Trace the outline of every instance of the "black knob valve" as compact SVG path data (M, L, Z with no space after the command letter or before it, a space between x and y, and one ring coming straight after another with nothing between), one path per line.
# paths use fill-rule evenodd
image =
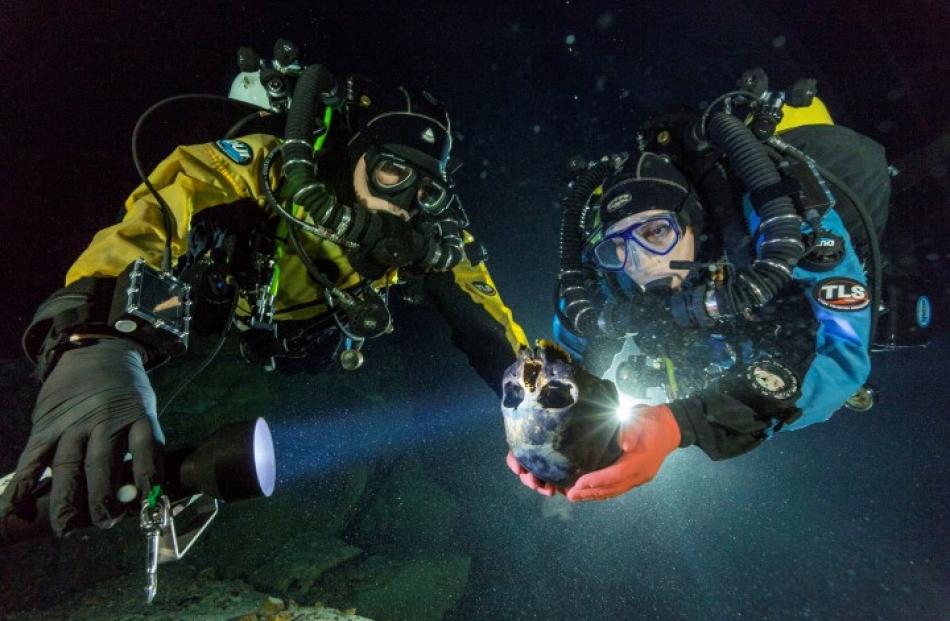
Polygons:
M760 98L768 89L768 77L762 68L757 68L746 71L737 82L737 88L751 92L756 98Z
M299 49L294 43L289 40L281 38L276 41L274 48L274 58L279 64L285 67L290 65L297 61L299 54Z

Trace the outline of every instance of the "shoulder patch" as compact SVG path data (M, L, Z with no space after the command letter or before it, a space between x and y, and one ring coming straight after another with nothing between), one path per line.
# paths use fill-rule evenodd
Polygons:
M473 288L480 293L487 296L491 296L496 294L496 290L490 285L484 282L480 281L474 281L470 283Z
M863 310L871 304L870 290L865 285L851 278L835 277L819 281L814 287L812 294L816 302L823 307L837 311L853 312Z
M215 142L215 146L226 156L234 162L240 165L247 165L253 158L253 153L251 147L245 142L238 140L227 140L223 139Z
M763 360L749 365L746 370L746 378L749 388L755 393L763 397L780 401L786 400L794 396L798 389L798 380L790 369L774 360Z

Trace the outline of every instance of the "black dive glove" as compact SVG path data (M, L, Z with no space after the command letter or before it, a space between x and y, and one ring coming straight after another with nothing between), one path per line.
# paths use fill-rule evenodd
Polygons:
M125 481L120 480L124 455L131 451L134 483L144 499L154 484L161 481L161 451L164 441L157 417L155 395L145 371L141 350L132 342L119 338L103 338L96 343L64 352L42 387L32 416L33 427L26 446L20 457L14 477L0 499L0 519L36 500L31 494L46 466L52 467L52 486L50 496L50 526L59 537L89 519L99 527L109 528L123 512L115 492Z
M368 229L359 247L350 252L348 256L349 262L358 273L365 278L372 280L382 277L388 270L407 265L425 256L425 239L413 229L412 225L397 216L383 212L372 212Z
M598 324L603 334L608 337L622 337L628 334L637 333L648 331L670 321L669 299L667 294L648 291L631 299L616 300L605 306L598 320Z

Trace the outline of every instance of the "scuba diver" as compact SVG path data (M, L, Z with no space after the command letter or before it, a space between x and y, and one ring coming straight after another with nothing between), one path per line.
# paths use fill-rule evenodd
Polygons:
M867 384L872 344L884 349L925 342L931 314L926 295L910 295L905 282L902 297L913 301L911 318L894 319L907 303L891 295L884 299L879 241L889 212L890 174L883 147L856 132L834 124L811 79L799 81L790 92L769 91L765 73L754 69L740 78L739 89L717 99L702 114L680 110L651 119L641 128L637 152L606 157L583 168L565 205L554 332L560 346L524 354L506 375L503 404L510 447L507 464L525 485L547 496L562 491L573 501L611 498L651 481L672 451L695 445L716 461L744 454L782 430L799 429L826 420L843 405L866 410L874 394ZM552 424L552 411L584 404L589 419L591 384L599 391L600 410L617 410L615 419L580 423L563 414ZM550 408L539 398L527 415L525 402L539 375L571 388ZM522 432L526 415L554 430L541 439ZM614 358L632 335L636 351L617 365ZM600 437L599 450L583 452L569 446ZM566 362L584 368L577 381L561 368ZM608 369L627 398L629 405L604 376Z
M485 253L467 230L469 221L453 186L452 130L449 115L431 95L402 88L387 92L365 78L351 76L339 81L321 65L301 66L293 43L280 40L270 61L242 47L231 98L253 104L225 136L206 144L179 146L145 178L134 146L145 114L133 134L133 150L143 183L127 199L121 221L100 231L68 270L65 286L41 305L24 337L24 347L43 383L32 415L33 427L13 477L0 498L0 519L28 506L42 472L51 467L49 521L58 536L86 522L109 528L125 511L116 498L125 454L131 452L132 475L140 499L162 482L162 434L157 400L147 372L186 351L189 333L200 324L216 323L222 334L202 370L222 345L230 325L238 328L243 357L272 369L302 358L328 357L350 371L363 365L363 344L392 332L389 297L400 294L434 306L448 324L453 342L497 393L503 373L527 340L502 300L484 263ZM249 124L287 117L283 136L248 131Z

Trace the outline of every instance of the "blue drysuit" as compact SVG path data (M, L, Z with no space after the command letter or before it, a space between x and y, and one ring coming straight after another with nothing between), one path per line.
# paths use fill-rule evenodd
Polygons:
M796 266L792 279L758 314L757 321L735 320L707 330L671 329L661 348L644 352L670 359L680 383L677 395L669 404L682 432L681 446L699 445L712 459L722 459L741 454L760 444L777 430L799 429L829 419L866 380L870 372L869 348L871 323L870 290L852 235L864 235L863 229L856 232L852 208L832 186L839 208L826 211L821 222L822 229L844 240L844 256L832 268L816 272ZM790 132L785 140L825 156L818 163L828 168L849 185L873 213L877 232L882 232L890 193L884 149L869 139L839 126L806 127ZM623 344L615 340L587 341L569 332L555 319L554 338L592 372L602 373ZM749 233L754 238L759 222L746 196L736 208L744 210ZM627 276L620 275L620 291L631 291ZM724 366L722 352L725 346L731 354ZM846 227L840 208L851 222ZM811 230L803 223L803 234Z

